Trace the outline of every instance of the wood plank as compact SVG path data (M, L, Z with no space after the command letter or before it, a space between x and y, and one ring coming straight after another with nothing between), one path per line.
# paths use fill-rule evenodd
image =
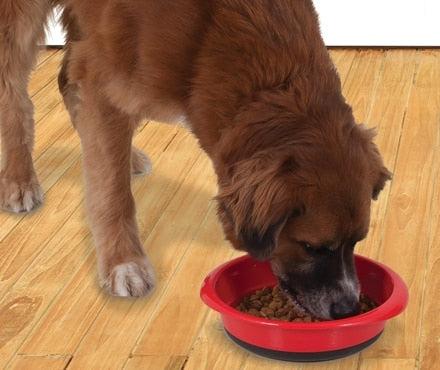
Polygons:
M35 122L37 123L46 115L59 104L61 100L60 96L58 92L58 84L56 79L51 79L46 85L36 92L32 98L34 105L34 111L35 109L34 118Z
M433 117L437 123L437 134L436 155L434 161L434 179L433 184L434 194L431 203L432 208L429 217L431 221L427 232L429 236L429 243L423 288L422 315L420 319L421 335L419 357L420 355L420 369L433 369L437 367L440 362L440 321L438 315L440 306L438 296L440 289L440 181L440 89L438 88L433 91L434 96L432 101L437 108L436 112L437 118ZM436 69L436 75L432 77L432 86L440 86L440 73L437 72L440 67L440 56L438 52L436 55L432 55L434 65L431 67Z
M14 232L9 234L0 241L0 272L3 278L0 283L0 289L8 292L11 287L24 272L29 265L43 249L44 245L56 234L58 228L62 226L81 201L81 168L79 160L76 166L72 167L65 175L65 179L71 181L66 181L62 183L58 183L50 189L46 196L47 201L51 204L51 207L44 207L30 214L28 214L25 221L21 222L14 228ZM70 200L74 200L74 205L69 204Z
M398 151L402 129L417 63L417 50L397 50L392 52L387 52L382 72L375 91L374 102L367 122L368 126L377 128L377 135L375 141L382 155L385 164L389 170L393 172L395 168L395 160ZM378 258L382 244L382 238L385 227L385 221L388 208L390 190L393 182L388 182L376 201L372 202L369 233L367 239L357 247L357 252L372 258Z
M438 317L439 306L438 301L438 295L440 291L440 248L438 248L440 240L440 231L439 210L440 198L438 190L440 188L440 184L436 184L437 193L433 200L433 204L436 209L432 214L433 218L431 239L429 248L427 268L423 292L423 313L420 319L421 334L420 345L420 369L433 369L437 367L440 362L440 321Z
M314 370L338 370L355 369L359 369L360 355L359 353L347 357L331 361L313 363L309 363L301 367L301 369Z
M384 53L379 50L361 50L353 62L348 75L343 84L343 93L348 103L352 106L354 115L357 122L364 123L368 121L368 117L374 100L375 93L382 71L385 58Z
M440 70L439 58L433 51L423 51L420 64L412 90L405 119L390 197L389 206L384 228L383 245L379 259L399 273L409 286L410 296L409 306L403 314L388 323L380 342L366 350L365 356L369 358L414 358L418 355L420 328L418 319L422 313L423 282L426 269L426 258L429 244L428 233L430 226L433 189L436 174L433 169L440 145L438 135L438 91L431 81L438 81Z
M167 289L166 294L157 306L142 334L134 352L135 355L184 355L189 352L195 337L199 331L207 312L207 308L201 301L199 297L200 286L205 276L215 267L229 259L232 253L230 245L223 240L222 232L216 214L216 205L212 204L199 235L195 237ZM166 347L162 344L166 342Z
M45 57L38 61L38 68L31 74L31 78L29 84L28 90L31 97L32 97L39 91L45 87L48 83L57 79L59 68L63 57L63 53L61 50L53 51L51 49ZM56 93L61 97L57 88L53 93Z
M58 51L58 49L54 48L52 48L40 47L38 53L36 62L35 66L36 70L42 62L52 55Z
M352 49L329 49L329 53L336 67L340 77L342 86L345 84L348 75L352 67L354 61L358 54L358 50Z
M144 151L150 158L153 163L159 160L162 154L166 151L170 144L177 136L186 130L177 125L172 125L153 121L149 121L145 123L141 123L138 130L135 134L133 140L133 145ZM142 180L143 176L135 176L134 180L139 178ZM177 148L172 148L169 150L173 150Z
M128 361L123 370L140 370L138 369L147 370L181 370L185 368L185 364L187 360L187 356L132 356Z
M276 370L282 370L301 369L304 367L300 364L287 362L270 359L265 358L257 356L250 353L246 360L241 369L246 370L263 370L267 369Z
M414 358L406 359L385 359L379 358L381 359L366 359L362 361L359 370L412 370L417 369L417 365ZM425 369L431 369L429 368L422 368Z
M0 349L0 367L3 363L3 359L7 360L9 354L15 353L25 338L61 287L65 284L66 280L76 268L76 262L80 260L85 251L81 248L84 234L80 226L69 217L79 205L81 201L80 192L80 186L75 180L81 179L80 170L80 162L64 175L71 183L57 183L47 194L47 199L53 207L47 207L31 215L26 221L21 223L4 239L0 243L0 248L3 262L1 266L3 279L1 283L1 290L6 293L0 301L0 310L11 325L11 330L4 333L2 338L3 344ZM10 310L10 307L22 307L16 310ZM53 247L45 248L51 243ZM9 245L16 248L5 248ZM70 220L67 223L60 220ZM87 231L85 222L83 226Z
M193 370L208 369L212 370L237 369L242 369L246 359L250 354L227 338L220 320L218 312L210 311L207 316L204 325L195 342L189 355L189 357L184 370Z
M43 122L37 122L35 128L36 138L34 148L34 153L33 157L37 173L39 175L40 181L42 184L44 179L39 172L46 163L40 160L39 164L39 159L47 150L53 150L53 146L57 146L59 150L66 149L70 146L64 144L72 141L76 143L75 149L77 150L79 158L80 152L80 141L77 133L74 129L71 123L70 118L62 102L60 102L52 107Z
M184 128L173 125L168 125L155 122L150 122L148 126L134 138L134 144L148 154L152 162L153 168L152 173L145 177L135 177L133 181L133 188L136 204L141 240L146 239L156 223L161 212L163 212L169 204L174 195L201 152L194 139Z
M17 356L12 363L8 369L13 370L49 370L62 370L66 369L70 361L70 357L58 356L37 356L39 357L31 356Z
M94 253L90 253L85 261L76 263L79 267L70 280L65 286L62 292L58 295L29 335L24 343L19 349L19 353L23 355L43 355L48 354L67 355L73 353L92 324L98 315L108 298L98 286L97 281L96 261ZM83 244L91 249L93 241L90 234L87 239L83 240ZM55 291L51 295L56 296Z

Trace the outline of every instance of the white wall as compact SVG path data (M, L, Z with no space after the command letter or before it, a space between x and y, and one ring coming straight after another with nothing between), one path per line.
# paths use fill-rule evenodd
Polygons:
M330 46L440 46L440 0L313 0L319 14L324 41ZM62 45L65 40L60 26L52 24L46 42L51 45Z
M57 45L55 46L64 45L65 39L63 29L58 21L61 11L62 10L58 9L54 11L54 17L49 19L48 26L48 28L46 32L46 44L49 45Z
M320 17L322 34L327 45L336 46L440 46L440 0L313 0Z

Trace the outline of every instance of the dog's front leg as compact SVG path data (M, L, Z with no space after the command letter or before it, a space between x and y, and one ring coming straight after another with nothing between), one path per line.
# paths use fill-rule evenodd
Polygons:
M0 2L0 126L1 148L0 187L0 208L14 212L27 212L39 206L43 200L43 193L38 181L34 168L32 156L34 141L34 130L33 105L27 91L29 77L38 52L37 40L41 37L44 29L44 20L49 9L49 1L45 0L35 1L14 1Z
M146 295L153 289L155 282L152 266L143 250L139 237L135 213L135 206L130 184L131 178L131 144L133 132L136 123L124 113L113 107L102 98L97 98L87 94L84 90L81 94L82 98L79 104L77 126L82 145L86 188L86 204L89 221L95 241L100 283L103 288L112 295L137 297Z

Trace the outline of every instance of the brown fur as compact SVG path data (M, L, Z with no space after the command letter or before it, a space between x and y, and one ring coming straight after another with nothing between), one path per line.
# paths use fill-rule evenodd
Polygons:
M134 203L130 188L130 172L145 172L150 169L149 158L131 146L133 131L141 118L186 122L212 160L218 177L218 212L227 238L237 248L245 250L256 258L269 259L281 283L299 305L324 318L343 317L354 313L359 289L353 266L353 246L367 234L370 204L390 177L372 140L372 131L355 123L351 110L342 95L339 78L320 36L316 13L310 0L257 0L250 2L238 0L149 0L65 0L64 22L68 35L65 57L59 79L60 89L83 146L88 214L96 244L101 284L112 294L138 296L147 294L154 286L154 274L138 238ZM42 30L46 13L53 3L48 1L0 0L7 8L0 18L10 31L0 39L0 81L1 85L0 106L3 139L0 206L16 211L27 211L41 203L41 193L32 165L31 155L33 138L32 107L25 88L36 50L35 43Z

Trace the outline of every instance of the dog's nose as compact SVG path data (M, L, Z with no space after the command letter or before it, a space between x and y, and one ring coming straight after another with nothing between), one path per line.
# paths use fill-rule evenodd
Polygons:
M354 299L350 299L346 298L348 299L343 299L339 301L332 304L330 309L330 313L333 319L340 319L356 315L360 312L359 304L358 301L352 300Z

